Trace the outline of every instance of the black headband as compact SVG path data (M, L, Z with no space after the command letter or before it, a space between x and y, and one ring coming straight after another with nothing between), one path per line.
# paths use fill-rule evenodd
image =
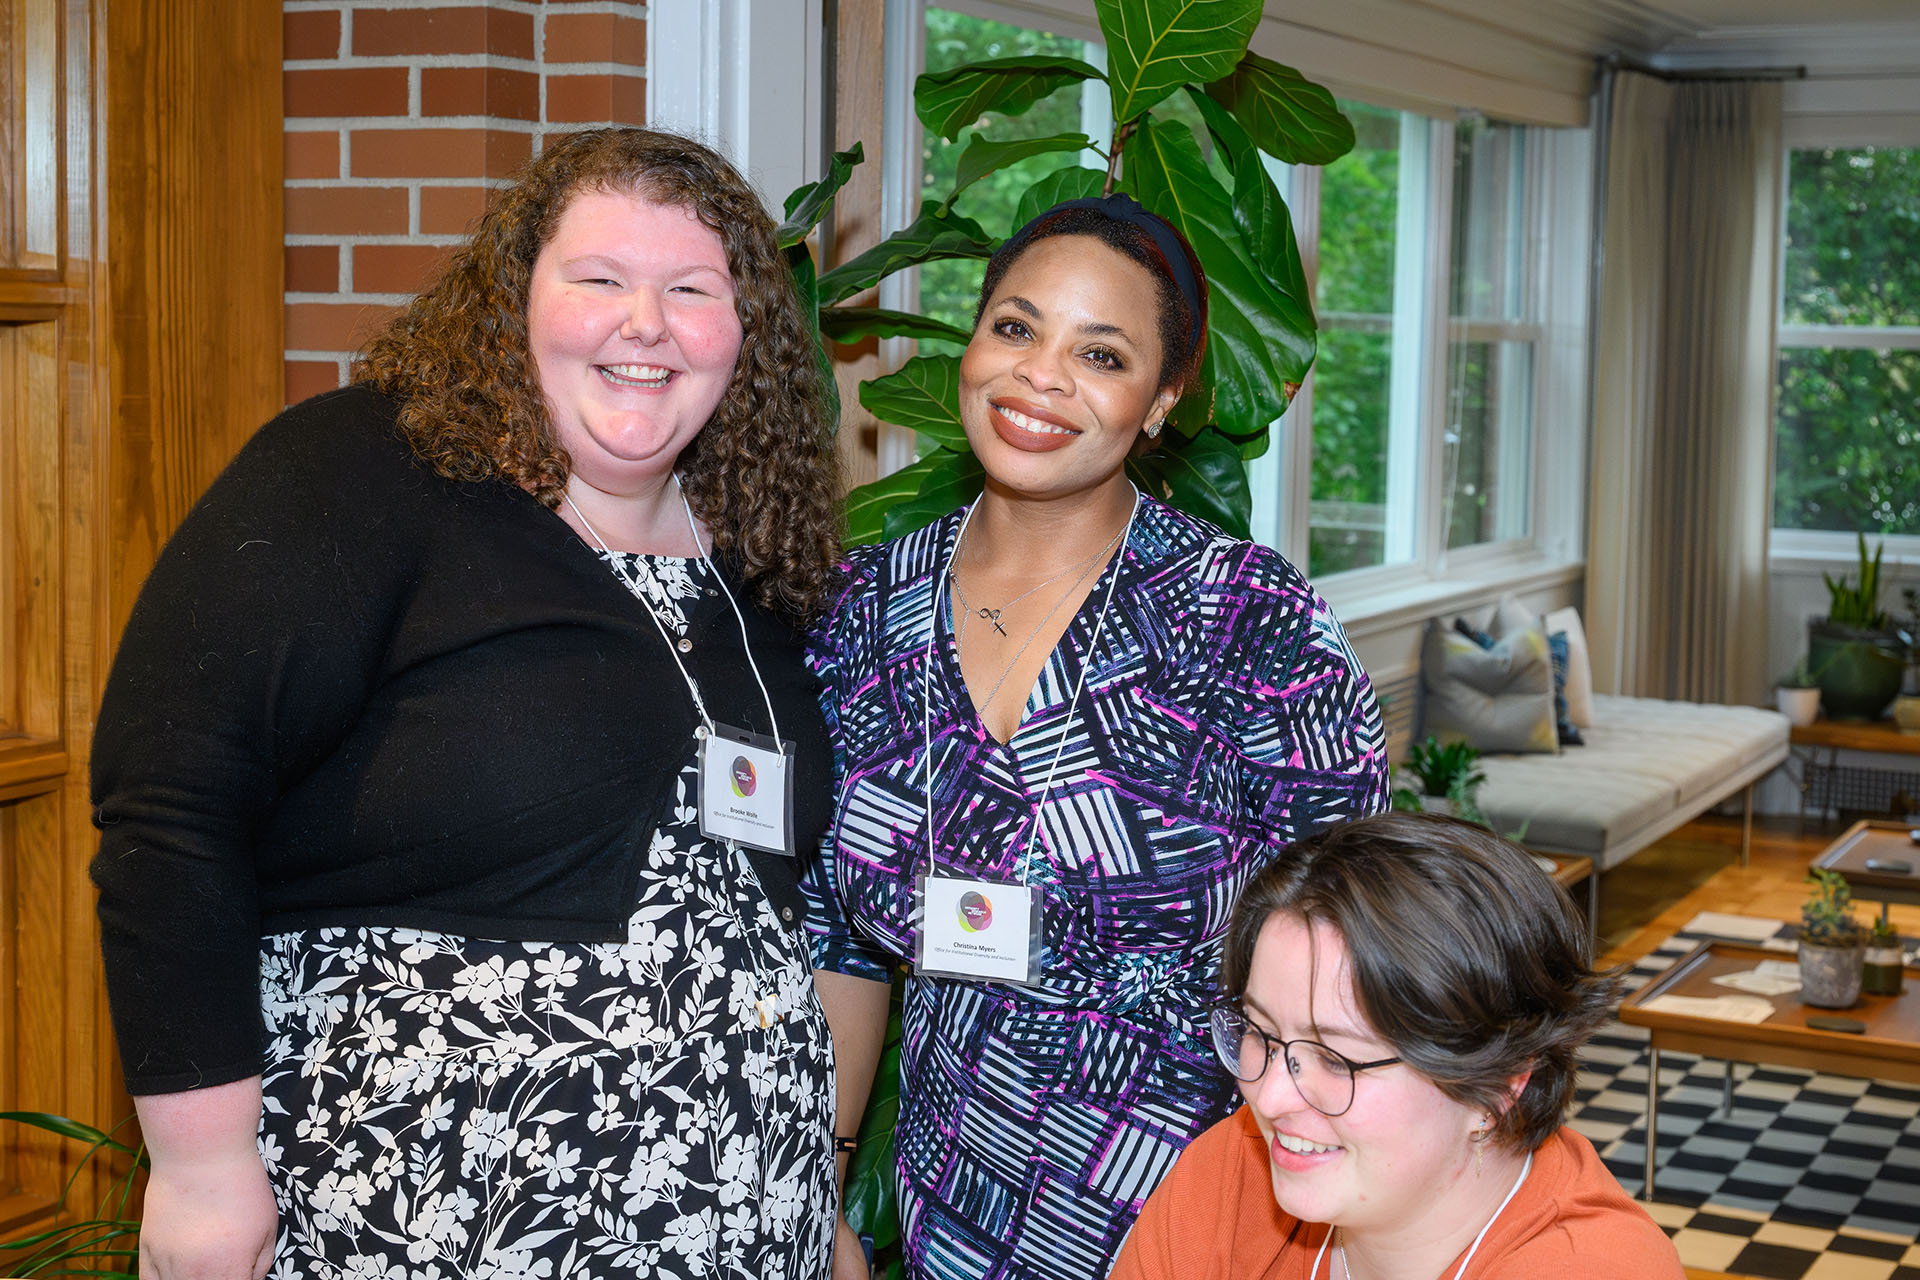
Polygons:
M1116 192L1105 196L1080 198L1059 203L1039 213L1011 236L999 252L1004 254L1016 249L1030 239L1041 225L1062 212L1078 209L1096 210L1112 220L1134 226L1146 232L1165 260L1173 283L1189 306L1185 354L1191 355L1201 338L1198 322L1203 313L1201 287L1190 262L1187 250L1171 225L1125 194Z

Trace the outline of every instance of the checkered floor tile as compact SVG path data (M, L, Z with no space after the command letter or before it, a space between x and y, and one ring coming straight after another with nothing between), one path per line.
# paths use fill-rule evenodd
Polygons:
M1655 1201L1647 1209L1673 1237L1686 1266L1776 1280L1920 1280L1920 1087L1784 1068L1735 1065L1730 1107L1725 1098L1727 1063L1670 1053L1662 1055ZM1590 1138L1627 1191L1638 1196L1644 1179L1648 1074L1646 1031L1612 1021L1586 1049L1571 1124ZM1637 986L1684 954L1702 935L1682 932L1636 966L1628 985ZM1785 925L1781 937L1766 945L1792 951Z

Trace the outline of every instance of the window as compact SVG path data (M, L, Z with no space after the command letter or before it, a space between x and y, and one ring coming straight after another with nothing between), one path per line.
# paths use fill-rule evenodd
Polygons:
M1920 259L1913 250L1920 233L1920 149L1862 147L1790 151L1777 380L1774 521L1776 529L1920 535L1920 468L1914 465L1920 432Z
M1291 199L1301 225L1320 228L1314 251L1320 350L1308 393L1296 402L1288 427L1310 438L1307 571L1316 578L1357 569L1411 564L1437 573L1451 551L1523 543L1534 535L1536 370L1543 342L1536 130L1469 117L1450 122L1343 101L1358 136L1354 151L1321 171L1295 174ZM1256 488L1257 499L1285 505L1291 497L1270 465ZM1445 289L1444 322L1432 300Z

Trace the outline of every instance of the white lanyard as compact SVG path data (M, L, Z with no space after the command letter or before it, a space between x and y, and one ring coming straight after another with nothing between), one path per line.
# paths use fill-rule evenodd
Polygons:
M1473 1240L1464 1258L1454 1274L1453 1280L1460 1280L1489 1230L1517 1193L1529 1174L1534 1156L1529 1153L1517 1178L1491 1218L1482 1227ZM1325 1254L1337 1228L1330 1228L1308 1272L1308 1280L1316 1274L1321 1259ZM1339 1254L1347 1280L1351 1280L1351 1274L1345 1263L1344 1245ZM1331 1264L1329 1264L1328 1280L1332 1280Z
M708 735L715 733L715 724L704 703L697 685L679 656L679 648L636 578L632 576L588 521L569 495L563 494L564 500L602 552L609 558L617 574L643 606L659 631L690 693L693 703ZM754 658L743 615L724 578L708 558L690 507L676 474L673 478L699 558L726 596L738 622L744 651L757 683L766 701L773 739L781 741L774 705Z
M1022 864L1021 884L1030 883L1032 860L1040 825L1039 820L1072 731L1072 719L1102 633L1126 553L1127 539L1140 508L1140 492L1134 487L1134 501L1120 539L1103 603L1085 652L1075 687L1061 724L1059 740L1035 804L1033 822ZM935 585L930 616L930 642L923 674L923 740L926 760L923 777L930 875L936 870L933 796L932 792L933 762L931 727L931 683L939 645L938 617L946 605L946 583L965 532L978 505L978 500L967 510Z

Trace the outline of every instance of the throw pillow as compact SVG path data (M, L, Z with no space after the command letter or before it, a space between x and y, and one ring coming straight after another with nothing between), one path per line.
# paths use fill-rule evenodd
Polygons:
M1565 690L1568 676L1570 647L1568 634L1564 631L1555 631L1548 634L1548 640L1554 684L1554 700L1557 738L1561 747L1585 745L1580 729L1571 722Z
M1593 698L1593 681L1589 652L1580 615L1576 609L1570 606L1551 612L1546 616L1545 625L1549 632L1564 632L1568 639L1568 656L1565 692L1569 720L1577 727L1587 728L1592 726L1594 717Z
M1425 694L1424 731L1443 741L1464 740L1482 752L1557 752L1558 746L1553 707L1551 661L1545 633L1530 628L1499 639L1489 650L1448 626L1430 625L1423 645L1422 678Z

